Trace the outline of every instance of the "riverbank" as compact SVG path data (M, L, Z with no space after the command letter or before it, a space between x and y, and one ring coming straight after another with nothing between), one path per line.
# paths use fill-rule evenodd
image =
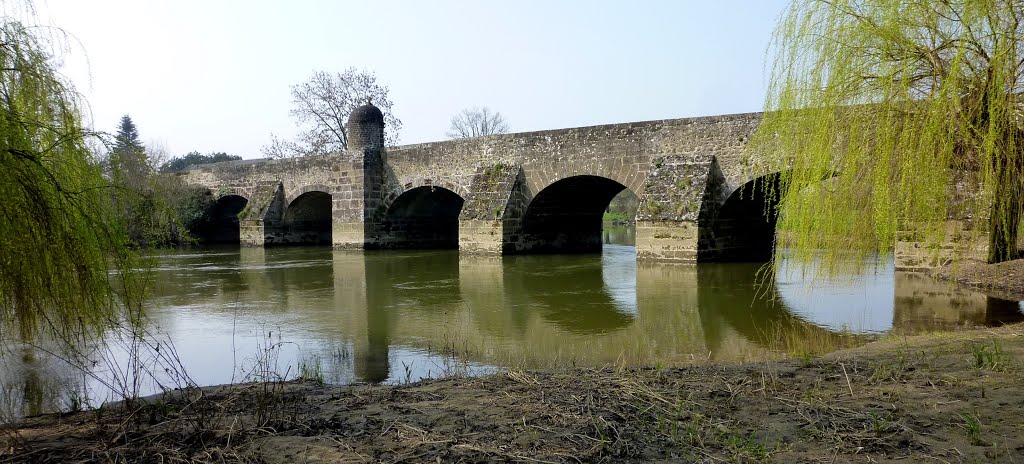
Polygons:
M459 462L502 461L539 462L719 462L836 462L903 459L941 462L1024 461L1024 402L1020 401L1024 352L1024 324L1000 328L887 339L820 358L749 364L700 366L676 369L582 369L546 372L509 371L487 377L432 380L404 386L325 386L312 382L257 384L213 388L150 399L147 405L35 417L1 430L0 462Z
M953 282L961 286L977 290L990 296L1013 301L1024 300L1024 258L995 264L989 264L979 261L966 261L940 268L933 272L933 276L941 280Z

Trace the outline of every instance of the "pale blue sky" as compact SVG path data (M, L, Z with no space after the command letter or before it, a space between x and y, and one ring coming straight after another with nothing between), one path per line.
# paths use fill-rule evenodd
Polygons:
M761 111L765 89L765 50L785 0L656 1L518 1L514 2L450 1L243 1L37 0L40 17L70 32L81 43L66 68L92 106L96 129L114 131L121 114L131 114L144 141L162 143L173 156L192 151L221 151L255 158L272 133L288 137L297 131L288 114L291 104L288 86L305 80L314 70L340 71L350 66L372 70L390 89L396 115L403 121L401 144L444 140L452 115L469 106L487 106L504 114L514 132L633 121ZM89 62L87 74L81 58L83 51Z

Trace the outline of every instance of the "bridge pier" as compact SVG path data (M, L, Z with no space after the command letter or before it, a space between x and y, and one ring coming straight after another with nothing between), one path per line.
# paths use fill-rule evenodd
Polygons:
M708 240L711 228L728 193L727 183L716 157L711 155L666 155L656 157L646 180L637 215L636 230L636 247L638 259L684 263L691 263L711 259L716 255L716 242Z
M895 269L901 271L929 271L950 263L954 257L966 258L983 262L987 260L988 248L988 234L975 232L968 221L951 219L942 226L942 237L926 237L924 232L910 228L899 233L894 248L894 261Z
M500 221L488 220L465 220L459 222L459 249L460 253L484 255L498 255L502 254L503 239L504 235L503 226Z
M696 263L698 259L698 238L700 227L695 221L667 221L637 220L636 225L636 251L638 260L666 261L684 263Z
M338 250L362 250L365 242L365 225L360 222L338 222L336 221L332 223L332 248Z

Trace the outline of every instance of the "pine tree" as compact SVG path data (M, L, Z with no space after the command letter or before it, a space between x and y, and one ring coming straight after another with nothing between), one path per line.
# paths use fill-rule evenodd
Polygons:
M153 236L155 226L153 222L157 198L153 195L151 183L153 172L143 145L139 140L138 129L128 115L124 115L120 120L115 142L109 153L108 162L111 182L117 189L112 201L129 227L129 235L136 244L146 244L156 240Z
M139 138L139 134L136 126L128 114L121 117L116 136L115 143L110 153L110 169L116 185L139 190L141 186L139 182L148 175L150 170L145 149Z
M136 151L144 151L144 147L140 140L137 128L130 116L126 114L121 119L118 128L115 150L122 153Z

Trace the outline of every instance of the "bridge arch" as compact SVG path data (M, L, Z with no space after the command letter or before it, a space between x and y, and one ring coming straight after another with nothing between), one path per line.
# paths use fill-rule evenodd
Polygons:
M309 185L297 189L285 198L286 207L282 216L283 239L280 243L292 245L330 245L332 241L332 196L324 185Z
M289 194L285 196L285 204L290 205L299 197L310 192L318 192L330 194L331 190L328 186L321 184L309 184L298 187L292 190Z
M603 157L601 161L583 160L571 167L571 175L567 176L561 174L567 170L563 164L542 165L533 165L524 167L528 172L527 176L530 181L531 192L541 192L554 184L573 177L598 177L613 181L623 186L638 195L643 189L643 185L646 179L645 174L649 161L645 160L641 161L631 157Z
M507 254L534 253L578 253L599 252L602 247L602 228L603 214L613 198L628 186L610 178L591 175L575 175L552 182L541 190L519 211L519 217L506 218L504 235L503 252Z
M399 197L411 190L421 187L443 188L456 194L460 197L464 199L468 197L468 189L464 186L458 183L445 179L416 177L402 179L388 193L383 200L382 209L387 210L394 202Z
M379 216L379 235L376 248L425 249L457 249L459 240L459 215L465 202L465 189L450 182L435 182L430 179L424 179L420 181L409 181L401 185L401 191L394 190L384 199Z
M771 259L775 249L779 199L778 194L783 173L773 172L750 180L733 190L719 207L717 213L709 225L704 227L700 234L698 246L698 261L739 262L765 262Z
M222 192L213 198L203 220L190 231L201 244L240 244L240 220L239 216L245 209L250 200L235 188L228 192Z

